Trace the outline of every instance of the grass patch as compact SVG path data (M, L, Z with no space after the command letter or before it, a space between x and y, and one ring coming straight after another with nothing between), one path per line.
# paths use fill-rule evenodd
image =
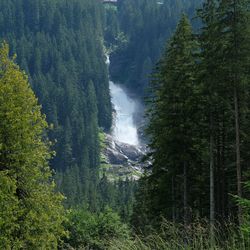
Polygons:
M141 236L136 235L129 240L119 240L113 241L111 245L110 250L152 250L150 249L159 250L225 250L250 250L250 235L245 235L237 226L233 224L229 224L226 226L221 226L217 225L216 231L216 235L215 239L212 244L209 235L209 225L206 221L202 222L196 222L185 227L184 225L171 223L171 222L164 221L158 232L153 232L146 236L139 235Z

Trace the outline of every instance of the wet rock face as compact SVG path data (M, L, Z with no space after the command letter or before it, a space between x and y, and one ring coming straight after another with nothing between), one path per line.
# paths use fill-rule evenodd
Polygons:
M125 143L119 142L114 140L112 136L108 134L106 134L106 147L104 151L104 154L106 159L106 163L111 165L111 169L109 171L115 172L115 171L119 172L117 174L120 176L126 175L126 177L129 176L133 179L139 179L139 178L142 173L142 168L143 164L141 162L142 157L145 155L145 151L146 150L141 147L136 146Z
M116 143L116 148L131 161L136 161L136 162L140 161L141 157L144 155L143 153L138 147L131 145L119 142Z
M116 149L107 148L106 153L106 155L108 159L108 163L116 165L122 165L127 163L128 159L125 155L117 151L116 150Z
M105 154L107 157L109 163L112 164L120 164L129 165L132 163L139 163L141 159L145 154L140 147L116 141L111 136L107 134L106 137L106 147L107 145Z

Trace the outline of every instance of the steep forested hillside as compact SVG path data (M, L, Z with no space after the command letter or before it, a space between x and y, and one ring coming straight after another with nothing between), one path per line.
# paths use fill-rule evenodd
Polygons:
M98 250L169 249L250 249L249 151L250 141L250 19L250 0L121 0L114 1L86 0L0 0L0 116L0 249L94 249ZM120 114L124 119L122 133L130 139L125 142L119 141L112 131L112 126L118 128L117 118ZM139 142L134 116L146 126L147 146ZM133 105L143 96L146 88L146 117L144 121ZM120 83L127 86L119 86L119 99L126 99L125 105L111 104L110 91L114 101L112 86ZM140 171L140 175L122 175L125 166ZM136 143L131 143L129 133L130 128L135 131ZM125 107L136 112L124 112ZM145 162L138 162L142 154ZM135 160L130 160L125 151ZM109 82L109 73L113 82ZM107 171L113 168L119 171Z
M117 12L117 16L119 27L119 31L115 41L118 47L111 56L111 75L114 80L125 84L130 88L137 91L138 95L143 95L143 91L148 84L149 76L153 67L159 58L164 48L166 40L169 39L175 29L182 12L186 13L191 18L195 17L195 11L202 1L198 0L187 1L183 0L167 0L163 1L149 0L125 0L121 1L118 1ZM112 27L116 27L115 23L116 21L115 17L114 17L108 21L112 23ZM197 24L197 20L193 20L194 24ZM118 29L112 29L113 33ZM109 28L109 34L111 32Z
M56 177L59 189L63 191L68 198L67 202L72 204L84 201L90 202L91 206L95 207L99 159L99 151L98 126L108 130L111 125L111 107L108 84L107 73L103 51L102 38L102 7L100 1L84 0L75 0L71 1L61 0L12 0L8 1L0 1L0 38L6 40L10 45L11 50L17 54L17 61L22 69L28 73L32 86L47 117L47 121L53 124L53 129L50 133L50 138L54 143L54 148L56 156L51 163L57 173Z

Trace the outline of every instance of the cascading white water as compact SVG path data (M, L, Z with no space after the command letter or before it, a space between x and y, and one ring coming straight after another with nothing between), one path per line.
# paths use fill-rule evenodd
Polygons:
M125 143L136 146L139 145L138 132L133 117L137 110L138 106L137 102L128 96L128 95L123 87L110 81L109 82L110 91L112 103L115 110L115 115L113 123L113 127L112 136L116 141ZM109 56L107 56L107 60L106 62L108 66L110 62L109 60Z
M114 137L117 141L127 143L133 145L138 145L139 143L137 129L133 120L133 116L136 111L136 103L130 98L128 96L125 91L121 88L121 86L114 84L111 80L110 82L110 91L113 105L116 112L115 118L114 121L114 127L112 133Z

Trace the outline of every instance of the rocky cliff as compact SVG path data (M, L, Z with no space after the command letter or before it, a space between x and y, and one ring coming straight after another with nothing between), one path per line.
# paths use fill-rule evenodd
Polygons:
M124 179L128 178L136 180L139 179L142 174L143 170L143 165L144 165L141 161L145 154L146 150L145 146L136 146L114 140L112 136L106 133L105 135L104 145L102 155L102 161L101 163L102 169L106 174L110 180L120 179L118 178Z

